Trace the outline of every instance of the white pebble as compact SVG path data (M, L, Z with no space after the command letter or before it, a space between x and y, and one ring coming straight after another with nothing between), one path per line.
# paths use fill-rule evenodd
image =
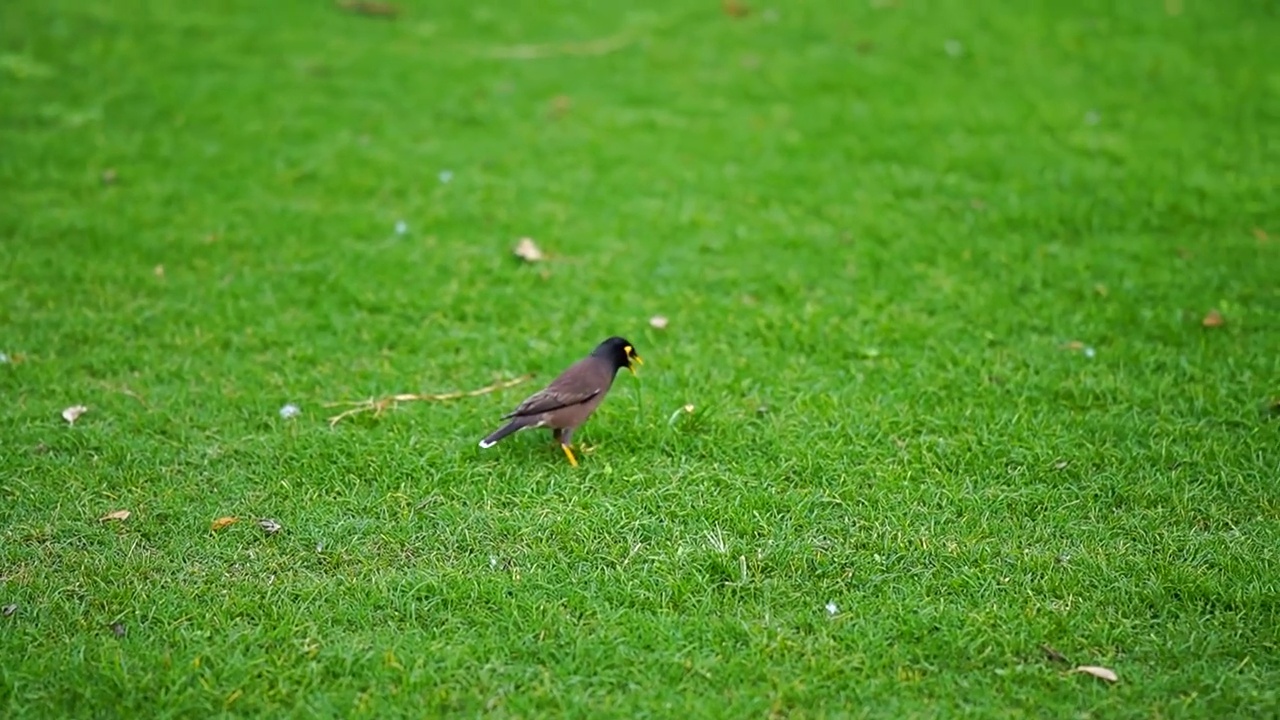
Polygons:
M401 235L405 234L408 228L406 222L402 220L398 220L395 226L395 230L396 234Z
M289 403L282 407L279 412L280 416L285 419L290 419L296 417L301 413L301 409L296 404Z
M447 184L451 182L454 174L451 170L444 170L439 173L438 177L439 181L443 184Z
M838 612L838 606L833 602L829 602L824 606L829 615L835 616Z

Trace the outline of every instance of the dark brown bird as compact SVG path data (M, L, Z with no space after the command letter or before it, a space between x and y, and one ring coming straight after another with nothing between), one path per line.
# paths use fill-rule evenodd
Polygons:
M602 402L610 389L618 370L624 367L636 374L632 363L643 364L643 360L636 354L633 345L625 338L614 336L602 342L586 357L578 361L565 370L544 389L527 398L512 412L503 417L511 421L479 442L480 448L490 448L505 437L520 430L547 427L552 429L555 438L574 467L579 465L571 448L572 433L584 423Z

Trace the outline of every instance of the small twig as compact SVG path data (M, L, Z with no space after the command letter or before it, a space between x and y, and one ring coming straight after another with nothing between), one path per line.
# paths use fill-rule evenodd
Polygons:
M149 407L145 399L137 393L123 385L116 386L104 381L98 381L99 386L110 391L125 395L132 398L145 407Z
M626 34L621 34L587 41L546 44L532 44L520 45L503 48L494 48L485 53L489 57L501 59L529 60L560 56L598 56L613 53L629 45L635 38Z
M393 408L401 402L424 401L438 402L483 395L520 384L532 378L534 374L526 374L521 376L473 390L431 394L398 394L358 401L345 401L326 403L324 407L352 406L346 410L328 419L330 426L334 426L344 418L364 412L372 412L376 418L389 408Z

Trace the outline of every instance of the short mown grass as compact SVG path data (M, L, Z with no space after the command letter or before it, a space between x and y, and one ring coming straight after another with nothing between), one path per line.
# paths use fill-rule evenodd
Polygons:
M8 0L0 9L0 456L0 685L4 717L411 716L741 717L798 716L1268 717L1280 714L1280 414L1268 408L1280 394L1280 15L1264 2L754 2L740 18L714 3L404 3L397 18L364 17L321 2L166 3ZM328 426L326 401L474 388L531 371L543 382L611 334L629 336L647 361L636 380L625 374L578 439L594 448L574 471L544 435L521 434L484 453L475 445L535 384L452 403L418 403ZM551 259L529 266L510 254L519 237L534 237ZM1079 664L1113 668L1117 684L1069 671ZM90 409L71 426L59 414L76 403Z

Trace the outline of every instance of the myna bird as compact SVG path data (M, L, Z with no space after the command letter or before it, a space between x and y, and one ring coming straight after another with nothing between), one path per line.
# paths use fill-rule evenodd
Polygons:
M479 442L480 448L489 448L508 435L524 429L548 427L552 429L555 437L573 467L579 465L571 448L572 433L584 423L602 402L610 389L618 370L625 367L635 375L634 363L643 364L630 341L616 336L603 341L586 357L578 361L565 370L544 389L527 398L512 412L503 417L511 421Z

